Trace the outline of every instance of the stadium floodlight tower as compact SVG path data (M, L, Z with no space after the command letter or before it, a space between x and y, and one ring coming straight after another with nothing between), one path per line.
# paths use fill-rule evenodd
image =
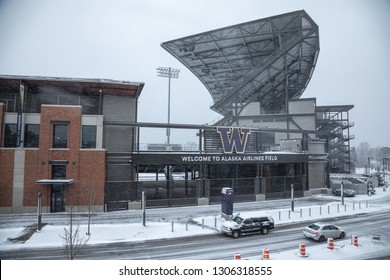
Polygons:
M180 69L177 69L169 67L159 67L155 70L157 70L157 76L161 77L168 78L168 126L170 123L170 94L171 82L171 78L178 78L179 76ZM168 127L166 132L167 138L167 144L169 147L170 143L170 128Z

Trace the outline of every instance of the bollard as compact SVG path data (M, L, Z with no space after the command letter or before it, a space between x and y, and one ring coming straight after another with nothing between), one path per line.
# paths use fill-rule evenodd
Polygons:
M279 220L281 220L281 211L279 211Z
M288 210L288 219L290 219L290 216L291 212L292 211Z
M302 218L302 209L300 209L300 218Z
M381 237L379 234L373 234L372 239L374 241L380 241Z
M339 214L339 204L337 204L337 211Z
M215 216L215 220L214 227L217 228L217 216Z
M322 215L322 206L320 206L320 215Z
M361 201L359 201L359 209L361 209Z
M269 249L268 248L264 248L263 251L263 260L269 260Z
M353 202L353 210L355 210L355 202Z
M327 248L330 250L334 250L334 239L332 238L328 238L328 244Z
M359 247L357 246L359 246L358 243L358 236L356 235L352 235L351 239L352 237L352 242L353 246Z
M347 210L347 202L346 204L345 202L344 207L345 213Z
M234 253L234 259L236 260L240 260L241 258L241 257L240 253Z
M311 207L309 207L309 215L311 218Z
M308 255L306 253L306 249L304 241L303 243L302 241L299 245L300 256L303 257L307 257Z
M330 205L328 205L328 214L330 214Z
M202 229L204 229L205 228L204 217L202 220Z
M172 224L171 229L173 233L174 231L174 222L172 220Z

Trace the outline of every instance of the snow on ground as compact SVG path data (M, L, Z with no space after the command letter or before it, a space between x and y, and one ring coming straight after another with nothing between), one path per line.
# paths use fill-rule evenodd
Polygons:
M146 240L212 234L218 234L220 226L224 220L219 216L207 216L195 218L187 223L157 222L146 222L145 228L141 223L125 224L92 224L89 244L120 242L130 241L134 242ZM276 226L295 222L349 215L379 211L390 211L390 205L387 198L390 198L390 189L385 191L377 187L377 194L370 197L366 195L358 195L352 198L345 198L345 207L339 203L333 202L320 206L296 207L294 213L287 209L258 211L249 212L255 215L263 215L272 216ZM308 250L309 259L350 259L359 258L359 255L383 251L390 253L390 242L384 241L373 241L371 237L360 237L361 246L357 247L351 245L349 240L338 241L334 251L328 250L324 244L312 246ZM18 228L0 229L0 250L8 250L35 247L62 246L62 238L59 236L64 234L64 226L45 225L39 232L35 232L24 244L11 241L21 235L25 228ZM298 249L272 254L272 259L293 259L299 258ZM84 235L87 231L87 225L79 225L80 233ZM373 203L382 200L383 198L385 203ZM328 196L321 196L325 201Z

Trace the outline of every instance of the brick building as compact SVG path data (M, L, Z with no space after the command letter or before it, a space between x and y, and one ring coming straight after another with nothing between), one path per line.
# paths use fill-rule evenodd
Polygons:
M143 88L143 83L133 83L120 81L9 76L0 76L0 213L36 212L38 200L37 196L40 191L42 195L43 212L55 212L68 211L70 204L77 211L84 211L91 205L95 211L104 211L106 179L111 173L107 160L115 158L118 147L123 152L132 152L133 143L133 135L116 126L105 125L105 121L125 120L135 122L137 114L137 100ZM124 133L124 137L118 137Z

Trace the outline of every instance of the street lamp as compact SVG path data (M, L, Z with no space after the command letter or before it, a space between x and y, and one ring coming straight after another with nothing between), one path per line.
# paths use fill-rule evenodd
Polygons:
M178 78L180 70L178 69L173 68L169 67L159 67L155 70L157 70L157 76L162 77L168 78L168 125L170 124L170 92L171 78ZM168 126L167 131L166 133L167 137L167 144L169 147L170 141L170 129Z

